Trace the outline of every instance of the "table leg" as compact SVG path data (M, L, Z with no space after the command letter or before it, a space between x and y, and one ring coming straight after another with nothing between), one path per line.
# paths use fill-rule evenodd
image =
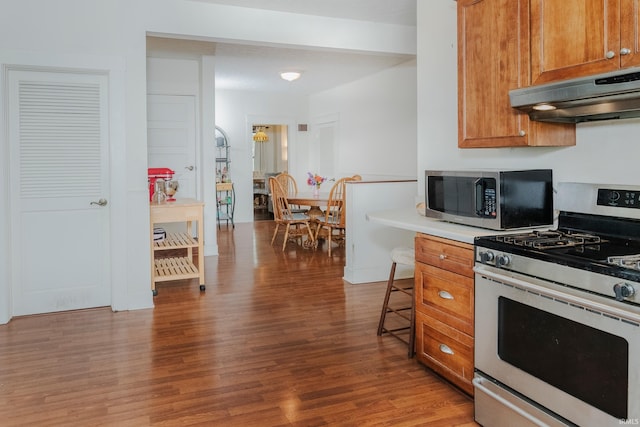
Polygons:
M314 220L324 216L324 213L319 207L315 206L311 206L307 214L308 214L309 217Z

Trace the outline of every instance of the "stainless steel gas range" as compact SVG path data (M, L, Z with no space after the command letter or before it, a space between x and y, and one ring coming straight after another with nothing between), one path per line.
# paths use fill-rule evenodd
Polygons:
M640 424L640 187L630 186L563 183L558 186L556 207L560 210L557 230L475 238L475 418L482 426L618 426L622 424Z

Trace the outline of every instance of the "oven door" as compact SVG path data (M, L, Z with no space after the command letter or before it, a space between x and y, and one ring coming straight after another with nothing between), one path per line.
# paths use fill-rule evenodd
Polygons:
M532 425L546 425L551 423L537 420L536 411L555 417L560 424L588 426L619 426L624 419L634 424L640 422L640 316L637 307L600 297L552 283L488 266L478 264L475 268L475 365L478 375L474 382L476 389L476 419L480 424L495 425L491 419L481 419L500 413L497 408L509 407L503 414L513 414L513 422L501 425L523 425L525 419ZM487 401L491 401L495 408L487 408Z

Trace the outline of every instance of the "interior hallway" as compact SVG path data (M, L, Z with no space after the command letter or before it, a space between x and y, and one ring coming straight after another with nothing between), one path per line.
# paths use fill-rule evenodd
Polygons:
M205 258L207 290L201 294L195 282L171 282L159 285L155 309L114 313L107 308L16 318L0 328L0 412L3 426L113 425L122 426L314 426L327 425L350 426L474 426L472 400L406 356L406 345L391 337L376 337L376 329L386 283L351 285L343 282L344 248L335 249L330 259L325 248L307 251L290 242L283 253L280 245L269 246L273 225L272 221L241 224L218 231L221 256Z

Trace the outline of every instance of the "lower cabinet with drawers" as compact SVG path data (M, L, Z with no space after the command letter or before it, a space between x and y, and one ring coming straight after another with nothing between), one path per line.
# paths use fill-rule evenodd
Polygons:
M474 277L473 268L474 258L473 245L420 233L415 238L415 262L416 334L416 356L418 360L469 394L474 394L472 385L474 362Z

